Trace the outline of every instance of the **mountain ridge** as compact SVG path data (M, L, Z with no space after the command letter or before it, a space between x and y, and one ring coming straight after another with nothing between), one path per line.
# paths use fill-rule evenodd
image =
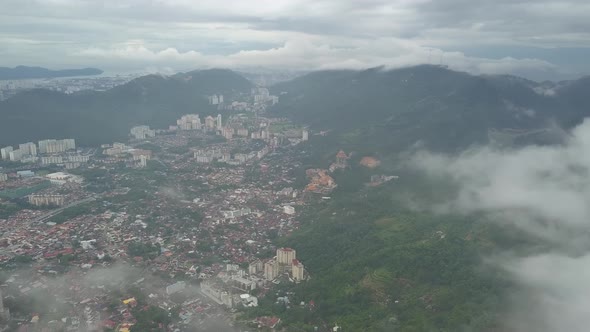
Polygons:
M53 70L41 67L37 67L21 66L23 65L12 68L6 67L0 67L0 80L36 79L49 78L56 78L78 76L91 76L103 74L102 70L95 68L67 69L57 70Z
M337 134L349 137L352 131L372 132L378 139L367 140L366 135L360 135L353 143L377 146L382 150L400 151L420 142L428 149L446 151L459 151L473 144L489 144L488 131L513 129L536 131L545 128L552 128L551 124L555 123L567 129L579 123L590 114L585 96L590 89L590 81L585 78L575 81L556 83L550 86L521 78L503 75L489 76L477 76L462 72L453 71L440 66L422 65L392 70L373 68L362 71L328 71L312 73L271 87L272 94L281 95L281 101L273 110L276 114L293 118L318 130L335 130ZM546 137L536 137L533 143L558 142L552 133ZM552 93L543 94L544 88ZM572 93L576 98L568 97Z
M22 92L0 103L0 115L4 118L0 123L0 141L2 145L14 144L47 138L71 137L78 140L80 145L96 145L126 139L130 128L135 125L145 124L157 128L166 128L182 115L187 113L216 114L218 109L208 104L206 95L217 93L227 94L240 93L249 93L253 84L236 73L227 70L213 69L196 71L171 76L153 75L142 76L127 83L106 91L82 91L70 95L39 89ZM36 128L27 132L26 128Z

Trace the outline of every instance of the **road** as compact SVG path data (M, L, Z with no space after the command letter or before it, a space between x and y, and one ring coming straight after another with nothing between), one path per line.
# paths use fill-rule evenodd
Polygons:
M96 200L96 197L91 197L77 201L71 203L58 209L51 211L43 215L36 218L33 222L44 222L48 220L50 218L60 213L66 209L75 206L92 201Z

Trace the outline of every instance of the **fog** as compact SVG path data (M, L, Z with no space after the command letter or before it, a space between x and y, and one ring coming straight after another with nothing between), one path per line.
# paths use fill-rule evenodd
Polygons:
M485 261L502 269L520 286L521 291L510 296L506 324L509 329L519 331L587 331L590 324L590 214L590 119L572 130L571 135L562 146L532 146L520 149L500 150L489 147L472 148L458 155L452 156L420 152L412 158L412 165L433 176L446 178L458 185L458 189L442 202L430 208L438 212L466 214L484 212L494 222L518 228L527 236L537 239L545 249L532 255L524 256L508 252L500 257L488 257Z
M165 294L164 290L167 285L173 284L177 280L166 280L145 270L122 263L116 263L106 267L96 266L86 271L81 270L71 273L54 277L34 278L42 281L49 293L43 291L33 290L25 296L32 302L26 302L35 310L42 313L41 318L46 320L48 315L58 320L62 318L76 316L87 307L93 308L96 313L100 312L94 301L87 304L77 303L84 298L93 299L104 296L109 296L108 303L113 301L117 303L135 294L132 289L138 291L147 299L149 294L157 294L160 299L156 302L148 300L149 304L157 306L165 302L172 307L176 305L172 299L162 298ZM187 325L183 326L183 331L224 332L237 332L224 320L213 315L200 321L197 316ZM14 280L9 282L8 287L18 292L19 285L30 284L28 275L32 272L28 269L18 269L2 275L2 279L6 279L11 275ZM197 298L204 299L204 303L209 303L216 307L218 306L201 295L198 287L187 281L186 287L179 296L191 300ZM81 332L87 331L83 324L79 326ZM98 323L100 319L98 314L94 323ZM72 310L79 313L72 315ZM23 301L19 297L16 301ZM98 303L105 303L104 299ZM217 308L216 313L221 311Z

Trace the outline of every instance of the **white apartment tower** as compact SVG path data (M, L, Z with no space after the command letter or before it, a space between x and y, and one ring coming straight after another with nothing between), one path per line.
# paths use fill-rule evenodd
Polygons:
M50 153L57 153L64 152L68 150L76 149L75 140L73 139L64 139L62 140L50 139L47 140L43 140L38 142L39 148L39 153L43 154Z
M21 150L19 149L15 149L17 150L10 151L9 154L9 160L12 161L19 161L22 159L23 155Z
M221 114L218 114L216 119L216 123L217 129L222 129L222 118Z
M29 143L19 144L19 149L23 152L21 152L23 156L36 156L37 154L37 149L36 145L32 142L27 142Z
M214 129L216 125L215 120L212 116L207 116L205 119L205 125L207 129Z
M292 264L293 260L296 259L296 252L294 249L288 248L281 248L277 249L277 260L279 264L284 265L288 265Z
M1 149L0 150L0 154L2 159L7 160L9 159L9 153L14 150L12 146L8 146Z
M136 139L144 139L150 137L155 137L155 130L150 129L150 127L145 125L140 125L142 126L136 126L131 128L130 132L132 136Z

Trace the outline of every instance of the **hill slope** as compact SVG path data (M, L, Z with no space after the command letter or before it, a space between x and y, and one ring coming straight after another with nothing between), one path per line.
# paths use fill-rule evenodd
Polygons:
M582 80L557 84L546 82L542 84L511 76L474 76L440 67L426 65L387 71L377 68L361 71L333 71L315 72L288 82L279 83L272 88L274 94L280 94L282 100L273 111L320 129L334 130L339 134L344 134L341 141L368 145L380 150L401 150L418 143L433 150L453 151L460 150L472 144L483 144L490 141L490 134L500 133L512 143L525 138L527 142L554 142L560 139L561 131L556 130L554 123L568 127L590 114L584 94L590 90L590 84ZM551 96L541 91L555 89ZM577 100L570 95L578 96L582 100Z
M138 78L128 83L104 92L90 91L69 95L43 90L33 90L22 93L0 103L0 141L3 145L47 138L73 137L77 139L81 145L93 145L125 139L133 125L146 124L156 128L165 128L174 123L176 118L187 113L213 114L218 113L216 109L209 105L206 96L210 94L221 93L229 96L236 93L248 92L253 84L239 75L229 70L214 69L179 74L169 77L150 75Z

